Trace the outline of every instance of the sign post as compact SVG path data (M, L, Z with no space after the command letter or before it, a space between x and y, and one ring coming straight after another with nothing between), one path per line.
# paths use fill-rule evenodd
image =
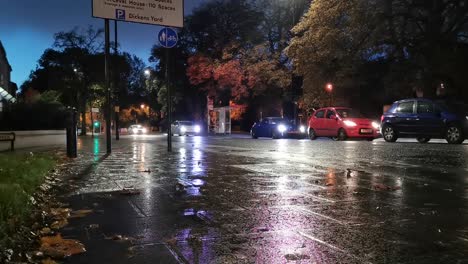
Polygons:
M184 0L157 1L153 0L93 0L92 11L93 17L116 20L129 22L149 24L183 28L184 4Z
M165 61L166 59L165 68L165 74L167 94L167 100L166 104L167 112L167 124L168 128L167 132L167 136L168 152L172 152L172 126L171 128L172 120L172 87L170 79L169 71L170 55L170 49L177 45L178 37L177 33L174 29L170 28L163 28L158 35L158 41L162 47L166 48L165 55Z
M112 151L111 143L112 145L111 136L111 115L112 111L111 100L110 74L110 52L109 29L109 19L105 19L105 75L106 97L106 104L105 108L106 122L106 146L107 154L110 154Z
M109 58L110 54L109 33L109 19L128 22L140 23L183 28L184 8L184 0L167 0L162 1L148 0L92 0L92 16L98 18L103 18L105 22L105 82L107 90L105 111L106 117L106 131L107 153L111 153L111 115L112 109L111 105L110 70L110 62ZM175 46L178 40L177 33L172 28L165 28L159 33L158 38L161 45L166 48L166 75L168 102L167 103L169 122L168 145L168 152L172 151L172 140L170 131L171 113L171 92L169 78L169 71L168 67L169 61L169 49Z

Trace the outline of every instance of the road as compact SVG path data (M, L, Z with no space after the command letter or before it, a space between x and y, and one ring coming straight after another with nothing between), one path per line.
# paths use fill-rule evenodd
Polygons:
M87 248L87 253L72 257L68 263L468 263L468 145L397 143L354 141L337 142L329 140L279 140L263 139L255 140L245 137L174 137L174 153L167 154L164 136L124 136L120 142L114 142L114 153L104 157L105 148L104 141L99 139L80 139L80 158L75 162L67 165L68 172L75 177L71 184L76 185L75 191L62 199L75 209L92 208L96 212L85 218L71 220L70 225L62 231L65 236L81 240Z

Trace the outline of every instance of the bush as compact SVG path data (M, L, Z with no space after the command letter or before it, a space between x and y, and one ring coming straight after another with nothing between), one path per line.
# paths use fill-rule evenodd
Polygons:
M57 130L65 128L65 124L66 110L64 106L59 103L53 103L39 102L31 105L19 103L12 106L4 113L0 120L0 130Z

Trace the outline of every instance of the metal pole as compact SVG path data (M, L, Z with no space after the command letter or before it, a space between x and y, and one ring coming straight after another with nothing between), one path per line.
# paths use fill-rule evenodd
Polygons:
M114 60L114 88L116 103L116 105L118 105L119 99L118 78L118 73L117 64ZM117 61L118 51L118 45L117 43L118 39L118 35L117 20L114 20L114 38L115 36L114 43L114 52L115 58ZM114 110L115 118L115 131L116 141L120 140L119 125L119 112L115 111Z
M92 138L94 138L94 133L95 129L94 124L93 112L92 107L93 109L92 104L91 102L90 104L91 111L90 114L91 122Z
M106 140L107 152L109 155L112 151L111 134L111 100L110 77L110 58L109 23L109 19L105 19L105 75L106 97L106 108L105 112L106 116Z
M170 49L166 47L165 55L166 59L166 63L165 68L166 66L165 73L166 82L167 96L167 116L168 124L167 122L168 127L167 144L168 152L172 152L172 131L171 127L172 121L172 100L170 79L169 70L169 60L170 54L169 56Z

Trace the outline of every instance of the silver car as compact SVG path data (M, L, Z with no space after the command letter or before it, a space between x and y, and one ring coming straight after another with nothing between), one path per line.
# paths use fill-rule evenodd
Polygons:
M180 136L185 135L199 135L201 132L201 126L194 123L195 122L189 121L175 121L171 126L172 135L176 134Z
M133 125L128 128L128 134L136 135L139 134L146 134L148 132L146 128L140 125Z

